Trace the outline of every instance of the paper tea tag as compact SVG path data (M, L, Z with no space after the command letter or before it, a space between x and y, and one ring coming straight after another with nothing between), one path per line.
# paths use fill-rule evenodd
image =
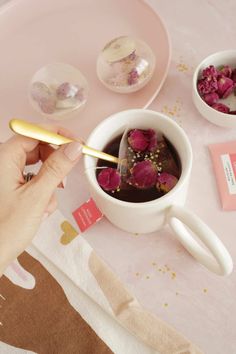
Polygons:
M103 215L96 205L93 199L91 197L88 201L83 204L77 209L72 213L73 216L80 229L81 233L85 231L90 227L97 222L102 219Z
M227 181L228 189L230 194L236 194L236 154L224 154L222 155L221 156L221 160L222 162L225 175L226 183Z

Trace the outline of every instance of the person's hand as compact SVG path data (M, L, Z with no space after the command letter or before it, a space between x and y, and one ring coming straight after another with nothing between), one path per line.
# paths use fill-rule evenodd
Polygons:
M93 353L100 354L112 354L112 352L100 338L96 334L70 304L62 288L52 276L37 260L30 256L27 252L24 252L17 258L21 265L35 277L35 287L31 290L22 288L13 284L3 275L0 279L0 341L19 348L32 351L39 354L49 354L54 353L61 354L65 353L76 354L89 354Z
M14 136L5 143L0 145L0 276L9 263L17 257L27 246L34 236L43 218L55 210L57 204L54 194L55 189L78 161L81 155L81 144L75 142L65 145L54 151L51 147L38 141L20 136ZM34 164L40 160L44 161L38 174L30 181L26 183L23 176L25 165ZM65 130L53 128L59 133L70 136Z

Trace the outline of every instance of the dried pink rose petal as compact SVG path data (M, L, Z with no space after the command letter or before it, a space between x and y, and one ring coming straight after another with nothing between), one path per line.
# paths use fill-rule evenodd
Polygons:
M117 189L120 185L121 181L121 177L119 173L116 169L112 168L104 168L98 175L97 179L99 184L104 190L108 191L112 191Z
M156 168L151 161L147 160L143 160L145 161L137 162L131 170L131 175L129 179L128 178L128 183L132 184L134 186L139 189L145 189L153 187L155 185L157 178L157 170Z
M144 130L144 134L149 143L147 149L147 150L151 151L151 152L155 150L157 146L157 135L156 131L153 130L153 129L149 129L145 131Z
M212 93L217 91L218 87L218 85L216 77L213 77L209 76L209 77L202 79L198 80L197 87L199 92L201 96L204 96L206 94Z
M230 111L229 114L236 115L236 110L232 111Z
M42 111L43 112L47 114L53 114L55 112L56 108L56 100L54 96L52 95L48 97L42 97L38 102L39 106Z
M226 65L222 66L219 70L219 73L224 76L227 77L231 78L232 72L232 68L230 66Z
M174 176L165 172L164 172L159 175L158 175L157 179L156 188L160 191L166 193L170 191L176 185L178 181L178 179Z
M218 74L218 70L212 65L209 66L202 71L202 78L212 77L216 77L217 79Z
M230 110L229 107L228 107L225 105L221 103L217 103L213 105L212 104L212 108L213 108L223 113L229 113Z
M128 142L129 144L133 150L137 152L144 151L146 150L149 144L149 142L146 136L145 135L143 130L136 129L129 131Z
M154 151L156 149L157 145L157 134L153 129L143 130L138 129L134 129L129 132L128 141L129 144L135 152L141 152L146 150L150 151Z
M31 86L30 91L31 96L35 101L39 102L42 98L46 98L52 95L52 94L48 86L42 82L41 82L35 81L37 82L33 82Z
M213 104L217 103L219 99L219 95L215 92L214 93L210 93L203 96L204 101L209 105L212 106Z
M56 91L56 95L59 100L63 100L69 98L74 98L78 92L79 91L79 87L68 82L65 82L58 86L58 87Z
M218 88L217 92L220 98L227 98L232 92L234 88L234 81L227 77L221 76L218 80Z
M234 69L233 69L232 73L231 78L235 84L236 82L236 68Z
M139 76L138 72L136 68L134 68L128 73L128 77L127 79L128 85L133 85L137 83L138 83Z

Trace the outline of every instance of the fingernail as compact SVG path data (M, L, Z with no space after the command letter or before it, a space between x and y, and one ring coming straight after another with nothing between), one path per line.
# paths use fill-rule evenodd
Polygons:
M72 161L74 161L79 157L81 156L82 150L82 145L78 142L73 142L69 144L68 144L64 150L64 154Z

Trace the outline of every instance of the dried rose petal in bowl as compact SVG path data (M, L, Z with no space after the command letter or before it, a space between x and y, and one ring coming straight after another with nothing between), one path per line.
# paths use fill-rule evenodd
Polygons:
M218 72L224 76L227 77L231 78L233 70L230 66L226 65L222 65L224 66L218 68Z
M236 128L236 115L232 112L236 112L236 49L231 49L217 52L210 55L203 59L198 65L194 71L192 81L192 97L194 105L203 117L210 122L221 127L230 128Z
M211 65L203 69L201 74L197 81L197 88L198 92L204 101L210 106L214 109L226 114L230 113L231 109L225 104L222 101L232 95L236 88L236 69L228 65L223 65L216 67L213 65Z
M225 105L221 103L216 103L212 105L212 109L213 108L220 112L225 113L230 113L230 111L229 107L228 107Z
M210 106L212 106L217 103L219 99L219 95L215 92L211 93L209 93L203 96L205 102Z

